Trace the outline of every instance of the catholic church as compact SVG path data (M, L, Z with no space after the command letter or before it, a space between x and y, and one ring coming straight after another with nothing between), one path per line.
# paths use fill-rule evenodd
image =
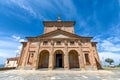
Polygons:
M79 69L80 70L86 70L90 69L93 70L97 70L102 67L101 66L99 57L96 46L97 42L93 42L90 40L94 37L86 37L77 35L74 33L74 29L75 21L64 21L60 19L60 16L57 17L59 18L55 21L43 21L44 27L44 33L41 35L34 37L25 37L27 38L27 42L21 42L22 44L22 48L20 56L18 63L18 69L29 69L36 70L46 68L49 70L52 70L60 68L60 69L62 68L64 70L69 70L75 68Z

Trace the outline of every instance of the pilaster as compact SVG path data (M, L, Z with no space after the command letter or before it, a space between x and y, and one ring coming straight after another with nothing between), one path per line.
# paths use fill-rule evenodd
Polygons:
M23 60L22 68L24 68L26 65L28 60L27 60L29 48L30 42L27 42L27 44L26 49L24 55L25 53L25 56Z
M92 44L91 42L91 47L90 54L93 56L91 56L93 68L95 70L97 70L97 65L95 60L95 56L93 50Z
M65 47L64 54L65 52L64 57L64 69L67 70L69 69L69 63L68 50L68 44L66 40L65 42Z
M97 62L98 60L99 68L98 66L99 69L102 68L100 61L100 59L98 53L96 46L96 43L95 46L95 51L94 51L96 56Z
M49 55L49 70L53 70L54 66L53 62L54 58L53 54L54 56L53 50L54 52L54 43L52 39L51 44L51 51Z
M40 44L40 42L38 42L37 47L35 51L34 56L33 66L33 70L36 70L38 68L39 56L40 58L39 54Z
M85 64L84 61L85 63L84 59L85 61L84 57L85 58L84 55L83 50L82 52L82 47L80 46L82 46L80 41L78 41L79 49L79 65L81 70L85 70Z

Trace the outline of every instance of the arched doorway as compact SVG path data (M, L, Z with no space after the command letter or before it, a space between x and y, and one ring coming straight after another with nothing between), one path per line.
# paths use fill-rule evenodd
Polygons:
M49 62L49 52L46 50L44 50L40 52L39 59L38 68L48 68Z
M71 50L69 53L69 64L70 68L79 68L79 61L78 56L78 52L74 50Z
M64 55L63 51L59 50L57 50L56 52L55 50L54 57L54 67L57 68L63 68L64 66Z

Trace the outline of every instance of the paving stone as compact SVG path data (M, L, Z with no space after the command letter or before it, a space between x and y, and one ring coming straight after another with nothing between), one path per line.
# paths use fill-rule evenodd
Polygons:
M120 71L119 73L120 69L119 71L105 72L106 71L101 72L103 71L96 72L92 71L94 72L82 72L80 71L76 72L72 71L74 70L66 72L64 71L56 71L52 72L46 71L47 72L35 71L28 71L30 70L26 71L21 71L15 70L17 71L13 70L13 71L11 70L9 71L4 71L0 72L0 80L120 80Z

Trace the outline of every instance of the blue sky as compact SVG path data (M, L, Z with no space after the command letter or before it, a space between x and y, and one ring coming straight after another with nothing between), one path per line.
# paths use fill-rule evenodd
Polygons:
M120 59L120 11L120 0L33 0L0 0L0 63L3 63L6 58L11 57L15 57L20 51L21 46L20 42L22 41L26 41L25 38L27 36L37 36L43 33L43 22L41 21L57 20L58 13L59 15L60 13L62 21L63 20L72 20L76 21L75 29L75 33L81 36L92 36L94 37L92 41L96 41L98 42L97 47L98 47L98 51L101 61L106 58L108 57L114 59L116 65Z

